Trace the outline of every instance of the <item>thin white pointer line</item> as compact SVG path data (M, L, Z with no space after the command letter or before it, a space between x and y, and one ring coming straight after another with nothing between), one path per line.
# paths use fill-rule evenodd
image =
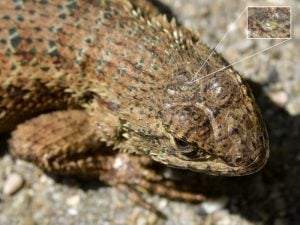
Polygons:
M244 13L246 11L247 7L247 5L244 10L242 12L237 18L234 22L229 25L229 28L222 38L219 42L210 53L206 60L204 62L200 67L193 78L192 79L192 80L197 77L199 73L205 65L209 59L221 43L226 37L231 30L232 30L233 26L240 18Z
M227 66L222 68L207 75L190 82L190 83L199 81L200 80L212 75L223 70L227 69L227 68L232 66L243 61L255 56L261 53L269 50L281 44L283 44L283 43L288 41L292 39L290 38L289 38L274 45L265 49L259 51L255 53L245 57L244 58L233 63Z

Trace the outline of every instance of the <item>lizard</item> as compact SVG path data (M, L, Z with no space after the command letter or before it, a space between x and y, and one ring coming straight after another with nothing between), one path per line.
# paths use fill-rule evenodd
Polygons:
M209 76L209 74L230 64L219 54L214 53L199 73L198 68L203 64L212 50L202 42L198 34L159 14L150 2L139 0L52 0L0 1L0 133L11 132L9 143L9 151L14 157L29 161L49 172L96 174L103 180L112 185L124 184L128 186L143 182L150 190L151 182L162 180L159 173L147 168L151 159L167 166L215 175L240 176L258 172L267 162L269 152L267 131L260 112L250 89L237 71L230 67ZM192 196L185 192L176 191L174 187L174 196L186 195L186 199L204 199L199 195ZM151 188L159 192L168 194L168 185L163 188ZM104 146L112 147L109 153L103 150ZM196 74L198 80L193 80Z

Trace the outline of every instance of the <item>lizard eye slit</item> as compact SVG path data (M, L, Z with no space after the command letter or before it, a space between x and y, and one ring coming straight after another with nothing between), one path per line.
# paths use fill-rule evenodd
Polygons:
M176 145L179 149L185 150L189 148L190 146L188 142L187 144L187 142L177 138L174 138Z
M207 154L204 150L198 147L196 147L192 144L189 143L184 140L174 137L174 140L177 147L181 152L179 153L181 158L185 160L207 160L213 157L212 156L212 155Z

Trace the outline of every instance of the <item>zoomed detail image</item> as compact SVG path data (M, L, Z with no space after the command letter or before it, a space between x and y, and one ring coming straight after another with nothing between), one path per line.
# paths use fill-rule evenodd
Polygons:
M291 38L291 7L248 7L248 38L280 38L282 39L287 38Z

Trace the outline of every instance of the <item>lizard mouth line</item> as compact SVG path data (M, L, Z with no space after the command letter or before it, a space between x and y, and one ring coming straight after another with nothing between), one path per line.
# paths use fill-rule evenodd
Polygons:
M253 173L261 169L266 163L269 157L269 150L268 150L264 153L266 154L256 156L255 160L248 165L244 168L238 168L240 169L240 173L241 175L245 175Z
M265 148L268 149L262 154L257 155L254 160L249 163L248 165L238 166L229 165L226 161L216 156L212 155L208 155L207 157L199 159L188 159L184 157L180 157L180 159L174 159L175 156L173 155L172 159L166 160L165 163L170 166L178 168L187 169L197 172L201 172L205 171L208 174L214 175L233 176L242 176L252 174L260 170L266 163L268 159L269 155L269 148ZM173 159L176 163L170 163Z
M231 166L226 164L226 162L223 161L224 165L225 164L227 165L225 167L223 171L218 171L221 173L225 172L224 175L233 176L240 176L252 174L260 170L266 163L269 157L269 150L264 153L266 154L256 156L256 158L249 164L245 166ZM230 174L226 174L226 169L225 169L226 167L230 168L228 169L227 170L230 171Z

